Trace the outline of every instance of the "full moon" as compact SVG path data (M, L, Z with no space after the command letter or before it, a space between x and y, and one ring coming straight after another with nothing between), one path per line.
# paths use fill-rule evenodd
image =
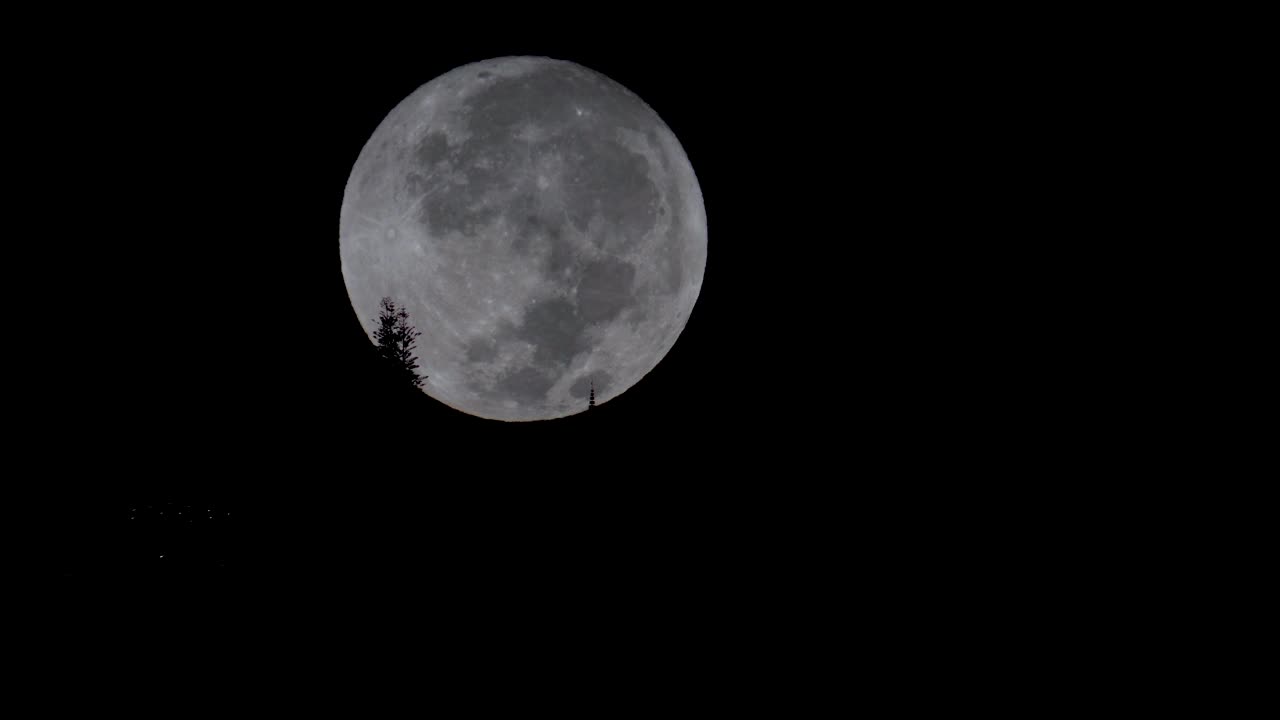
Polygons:
M381 298L388 297L407 310L418 336L416 352L426 394L464 413L497 420L526 421L558 418L586 410L591 387L598 405L627 391L662 360L684 329L702 286L707 256L706 216L700 188L686 153L670 129L639 97L605 76L570 62L536 57L508 57L461 66L427 83L399 103L375 130L357 158L344 191L339 231L342 272L353 308L370 339L376 327Z

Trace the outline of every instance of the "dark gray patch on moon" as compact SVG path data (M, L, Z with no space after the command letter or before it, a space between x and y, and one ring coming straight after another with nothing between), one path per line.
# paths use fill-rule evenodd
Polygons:
M519 255L528 256L541 248L535 247L535 243L549 245L549 254L544 271L548 275L557 276L571 265L574 258L574 251L570 242L564 235L565 231L563 217L554 212L541 208L533 195L525 193L515 198L509 205L505 213L508 223L517 229L511 248Z
M670 206L670 213L669 217L670 227L663 240L657 256L661 258L660 266L665 284L664 291L669 294L677 293L682 286L685 274L683 263L683 248L687 240L684 236L681 221L685 214L684 199L674 179L665 194L665 200Z
M466 174L466 184L439 186L437 178L421 212L431 230L442 235L455 230L466 234L496 215L485 203L490 192L522 181L531 174L538 151L551 151L565 164L561 171L562 209L579 232L585 232L593 216L599 216L606 222L604 232L615 235L622 251L632 246L654 227L661 193L650 177L648 160L619 143L619 128L644 131L653 119L640 115L636 99L611 80L585 71L552 65L518 77L494 80L461 105L453 114L464 119L469 136L461 146L451 150L442 133L427 133L414 149L415 169L406 175L406 188L417 197L427 191L426 179L441 169L453 168ZM529 228L529 216L520 217L521 207L510 207L507 215L514 225L529 230L549 230L561 221L537 215L537 227ZM525 131L541 138L522 151L518 139ZM517 204L532 204L534 197L523 195L516 199ZM553 262L553 272L564 264ZM595 237L597 245L606 239Z
M419 166L429 171L435 169L436 164L442 161L448 154L449 148L446 136L439 132L429 132L420 140L414 151L414 158Z
M636 306L627 313L627 322L632 329L638 330L640 325L650 318L650 314L648 308L644 306Z
M576 102L590 102L593 111L610 115L609 120L616 123L633 115L634 100L621 104L618 97L625 90L601 76L595 76L581 69L555 64L538 67L522 76L500 79L488 84L465 102L459 114L466 118L473 140L481 144L507 141L523 127L529 125L554 131L579 119Z
M682 262L680 257L681 249L677 246L669 246L665 248L667 254L663 259L663 273L666 284L665 290L668 294L678 292L682 284L684 275Z
M610 230L619 234L623 248L632 245L652 229L656 218L656 209L659 203L659 192L649 177L649 164L646 158L629 150L615 141L608 141L597 133L580 130L569 132L565 141L587 149L581 158L574 161L572 171L577 181L565 186L566 201L572 221L578 230L585 232L592 217L598 214L605 220Z
M651 127L645 130L645 137L650 147L655 148L662 148L662 143L658 131ZM665 151L656 153L661 168L664 172L670 170L670 162Z
M546 264L546 271L549 276L557 277L567 270L571 272L576 259L573 249L570 243L562 237L558 228L554 228L551 232L550 238L550 251Z
M658 263L659 274L663 283L659 290L666 294L672 294L678 292L682 285L684 274L683 263L681 258L682 252L681 244L678 238L668 237L659 246Z
M468 361L473 362L489 362L493 360L497 357L497 346L493 339L487 338L481 338L468 343L466 352Z
M589 263L583 271L577 289L577 301L583 330L587 324L612 320L633 302L632 290L636 271L634 266L618 259L606 257Z
M515 328L514 336L535 345L534 363L544 367L563 367L578 353L589 347L584 334L586 326L575 304L566 299L557 297L536 302L525 314L520 325Z
M422 174L412 171L406 175L405 182L405 186L407 194L412 197L418 197L430 189L430 185Z
M545 401L547 393L555 383L556 379L548 376L546 372L535 366L527 366L503 376L496 384L496 389L501 393L494 399L501 399L512 398L524 403L537 404Z
M592 348L588 332L593 323L612 320L628 306L636 268L627 263L608 258L588 264L579 285L577 303L558 297L535 302L527 311L519 325L506 325L497 334L496 341L485 339L473 341L467 347L468 360L489 361L497 357L497 348L503 341L518 340L530 343L535 349L532 365L511 370L498 379L494 388L499 394L483 393L496 400L511 395L525 402L547 402L546 394L556 383L575 356ZM608 389L611 379L606 373L596 376L597 392ZM471 384L473 391L484 392L477 384Z

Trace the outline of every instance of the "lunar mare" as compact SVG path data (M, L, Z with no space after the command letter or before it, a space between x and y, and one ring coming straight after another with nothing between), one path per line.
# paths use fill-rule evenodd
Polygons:
M377 128L356 160L345 190L340 221L340 251L343 275L355 313L371 338L384 295L403 305L420 333L417 354L427 394L463 412L513 422L556 418L583 411L593 383L597 405L609 401L635 384L664 358L685 326L701 288L707 256L706 217L699 185L684 150L662 119L637 96L605 76L572 63L544 58L503 58L462 66L427 83L401 102Z

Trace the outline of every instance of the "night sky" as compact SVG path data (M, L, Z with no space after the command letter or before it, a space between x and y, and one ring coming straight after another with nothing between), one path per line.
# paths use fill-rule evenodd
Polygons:
M87 191L75 210L96 232L84 244L75 291L49 301L77 311L80 358L60 357L68 371L83 359L91 362L91 382L57 390L62 405L43 407L51 423L72 423L79 443L67 462L66 505L73 529L62 538L59 574L70 581L237 581L276 574L312 576L459 564L471 556L508 563L540 546L558 562L618 565L625 557L668 550L702 503L733 504L713 488L736 482L721 474L723 447L737 444L736 395L778 393L778 348L758 332L769 321L769 291L743 273L747 231L763 238L762 220L731 211L784 179L759 170L777 165L774 144L743 141L775 123L780 107L758 110L759 91L744 79L742 61L679 44L657 53L607 42L468 41L417 49L358 44L338 52L317 44L256 38L236 47L149 39L75 68L64 91L50 94L61 122L87 139L74 153ZM388 111L418 86L460 64L510 54L540 54L572 60L610 76L645 99L678 135L699 177L708 214L710 256L700 299L675 348L637 386L589 414L558 421L507 424L475 418L396 387L383 376L346 297L337 250L338 213L346 180L361 146Z
M911 441L965 415L944 393L957 365L937 362L939 355L971 352L974 335L953 330L954 303L938 305L919 288L956 267L936 230L954 208L919 201L948 176L919 170L938 159L931 118L960 105L918 99L930 85L901 85L916 61L826 44L811 48L784 29L785 44L751 32L622 37L589 33L457 36L415 44L383 42L377 32L331 37L244 27L229 33L90 37L34 81L33 129L70 139L42 169L39 184L66 189L31 209L43 228L29 272L57 280L12 331L34 339L21 359L40 380L18 435L56 475L51 575L87 586L181 582L284 585L339 578L377 583L421 575L552 578L604 584L642 576L706 583L755 562L778 563L777 547L840 530L838 525L805 520L834 488L874 477L899 477L940 457ZM462 63L522 53L563 58L604 73L643 98L676 133L698 175L708 220L708 258L703 289L687 326L667 357L637 385L602 407L564 420L506 424L468 416L387 381L348 302L338 260L338 217L346 178L365 140L392 107L419 86Z

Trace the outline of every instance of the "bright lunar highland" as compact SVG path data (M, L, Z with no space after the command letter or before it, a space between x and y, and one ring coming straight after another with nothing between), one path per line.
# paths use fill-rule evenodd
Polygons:
M701 289L707 257L707 225L701 191L688 157L670 129L640 98L609 78L573 63L545 58L511 56L458 67L419 88L391 111L364 146L346 184L340 219L340 263L351 303L366 332L372 337L384 295L405 308L418 331L417 356L426 394L462 412L513 422L556 418L584 411L592 384L598 405L628 390L662 360L684 328Z

